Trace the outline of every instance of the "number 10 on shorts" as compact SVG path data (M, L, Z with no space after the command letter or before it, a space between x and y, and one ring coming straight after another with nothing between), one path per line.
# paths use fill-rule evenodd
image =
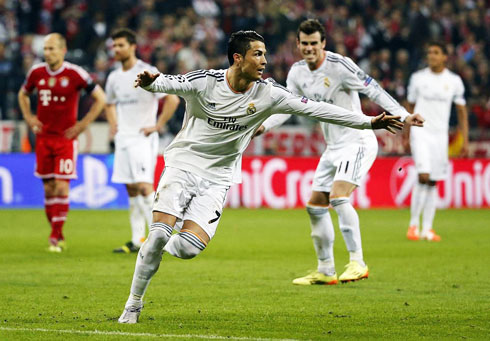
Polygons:
M60 163L59 168L60 174L71 174L73 171L74 164L72 159L60 159Z

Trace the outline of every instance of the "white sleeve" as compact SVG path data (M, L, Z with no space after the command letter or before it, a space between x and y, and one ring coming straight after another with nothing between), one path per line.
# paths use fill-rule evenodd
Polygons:
M464 92L465 90L464 85L460 77L458 75L456 78L456 84L455 91L453 99L454 104L459 105L466 105L466 101L464 97Z
M402 122L410 114L391 96L371 77L358 67L350 58L339 56L339 61L344 67L344 71L342 75L342 81L345 87L350 90L354 90L362 93L393 115L400 115Z
M264 126L266 132L283 124L292 116L289 114L276 114L271 116L265 121L261 124ZM288 90L292 93L298 95L302 95L300 89L294 81L296 79L294 70L292 67L288 73L286 82Z
M418 97L417 86L417 77L415 74L410 77L410 78L407 89L407 100L408 102L413 104L416 103L417 97Z
M273 114L279 113L283 113L311 117L320 121L349 127L359 129L372 129L371 122L371 118L360 113L348 110L335 105L323 102L317 102L304 97L300 97L292 94L285 88L279 85L271 85L272 111Z
M167 96L167 93L163 93L159 92L158 93L154 93L154 95L157 99L161 99ZM159 71L156 67L152 66L150 68L150 72L155 73L159 73Z
M160 74L154 82L147 86L142 88L148 91L155 93L159 93L174 94L184 97L192 95L196 93L198 84L202 83L203 79L205 83L206 77L202 77L198 79L191 78L186 75L174 75Z
M112 72L108 77L105 88L106 98L106 103L109 104L116 104L116 97L114 89L114 75Z

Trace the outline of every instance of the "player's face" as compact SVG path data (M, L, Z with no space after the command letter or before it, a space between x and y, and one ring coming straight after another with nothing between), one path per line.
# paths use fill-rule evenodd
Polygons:
M297 46L300 52L302 57L308 65L317 65L321 60L323 58L326 41L321 39L321 35L318 31L311 34L307 34L300 31L299 34L299 38L297 41Z
M66 52L66 48L64 47L56 36L48 35L44 42L44 58L46 62L51 68L55 67L59 65L63 62Z
M267 62L265 57L266 51L264 43L260 41L252 41L250 44L250 49L248 49L244 58L241 68L242 73L247 76L250 80L257 80L261 78L265 69Z
M134 44L130 44L126 38L122 37L120 38L116 38L113 43L113 48L115 55L115 59L118 61L124 61L136 54L135 53L136 45Z
M431 46L428 48L427 57L427 61L430 68L434 68L438 69L439 68L444 67L445 64L447 60L447 57L439 46Z

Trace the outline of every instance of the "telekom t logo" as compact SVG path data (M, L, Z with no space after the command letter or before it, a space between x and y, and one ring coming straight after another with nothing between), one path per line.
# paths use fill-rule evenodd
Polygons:
M47 89L43 89L39 91L40 100L41 100L43 106L48 106L49 104L49 100L50 102L52 98L51 95L51 90Z

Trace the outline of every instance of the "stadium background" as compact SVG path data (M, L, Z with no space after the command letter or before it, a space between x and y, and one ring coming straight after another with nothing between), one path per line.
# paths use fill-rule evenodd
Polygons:
M256 1L196 0L192 1L132 0L117 1L93 0L1 0L0 6L0 151L1 207L42 207L42 184L31 175L34 161L31 151L35 141L22 120L15 97L29 67L42 60L42 37L55 30L66 36L69 49L66 60L82 65L102 87L110 70L116 66L111 49L110 33L116 28L129 27L138 32L138 54L140 58L155 65L164 73L181 73L200 68L227 68L226 44L229 33L241 29L255 29L265 37L268 51L268 65L265 77L272 77L282 84L292 63L300 59L295 42L295 32L299 23L306 18L318 18L324 23L327 33L327 49L349 56L404 105L409 74L424 66L424 48L427 41L437 39L448 44L450 56L448 67L461 76L465 84L470 126L470 159L453 159L450 177L440 188L439 207L490 207L490 83L489 68L490 46L490 9L487 1L328 1ZM232 189L227 203L231 206L288 208L303 206L308 195L311 176L316 164L316 157L325 149L323 139L314 122L293 118L287 125L253 141L246 153L244 164L244 184ZM109 182L112 170L111 137L103 114L80 138L82 154L77 165L79 179L72 183L71 204L73 208L124 208L127 204L124 188ZM391 207L406 206L409 201L408 190L415 180L413 165L401 146L400 135L393 136L385 132L377 132L381 157L377 160L363 189L353 196L354 203L361 207ZM184 107L183 102L161 137L161 149L180 128ZM461 136L457 130L456 115L452 112L450 154L457 155L461 145ZM364 112L369 115L379 114L381 108L362 98ZM80 103L79 116L84 115L91 99L85 95Z

